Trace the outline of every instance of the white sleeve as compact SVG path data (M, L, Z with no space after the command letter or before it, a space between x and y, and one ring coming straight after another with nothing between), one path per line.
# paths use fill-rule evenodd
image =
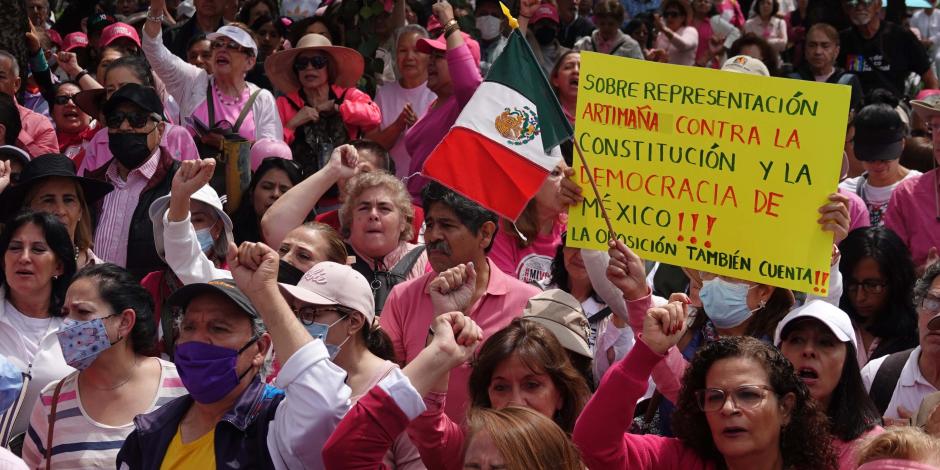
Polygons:
M184 285L199 283L205 283L215 279L231 279L232 275L230 271L217 268L202 251L196 238L195 230L190 221L190 214L182 221L172 222L167 219L167 211L163 213L164 232L164 246L166 262Z
M885 356L878 358L871 361L862 368L860 372L866 391L870 391L874 378L882 364L888 356Z
M599 384L604 375L611 365L622 359L632 348L635 342L633 330L628 326L621 328L617 328L612 322L607 321L604 329L599 336L595 347L594 360L594 377L595 385ZM614 359L611 363L607 355L607 350L612 347L614 348Z
M253 105L252 110L254 116L255 132L255 136L256 140L263 138L270 138L278 140L283 140L283 127L277 111L275 98L268 90L261 90L256 99Z
M207 79L206 71L183 60L168 50L163 43L162 32L152 39L147 33L141 35L143 51L149 63L158 76L164 83L168 91L176 100L181 108L186 108L185 103L190 92L197 83L205 83ZM198 80L202 74L202 80Z
M291 356L283 366L274 384L285 391L286 396L279 405L267 436L267 444L276 469L324 468L321 452L324 445L342 418L350 408L350 389L345 383L346 373L330 361L325 345L321 340L317 339L308 343Z
M831 304L834 306L839 307L840 301L843 291L843 281L841 273L839 269L838 259L835 264L830 266L829 288L825 297L817 295L808 295L807 302L812 299L819 299Z
M379 382L378 386L390 396L407 417L409 421L413 420L423 413L427 408L422 397L411 384L409 379L400 369L396 367L383 379Z
M606 274L606 270L609 263L609 255L606 251L581 249L582 258L592 286L600 298L610 307L612 312L625 321L628 319L626 303L623 292L608 280Z

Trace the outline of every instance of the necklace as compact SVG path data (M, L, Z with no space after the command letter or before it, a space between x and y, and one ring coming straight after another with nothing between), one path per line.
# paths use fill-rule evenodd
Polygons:
M134 364L130 372L127 377L121 382L116 385L109 387L100 387L89 384L94 389L101 391L112 391L117 389L128 383L133 376L133 372L136 368L138 364L138 360L136 356L135 357Z
M240 92L237 97L234 98L234 101L226 101L225 96L221 91L217 84L214 88L217 96L221 104L225 106L235 106L241 103L244 98Z

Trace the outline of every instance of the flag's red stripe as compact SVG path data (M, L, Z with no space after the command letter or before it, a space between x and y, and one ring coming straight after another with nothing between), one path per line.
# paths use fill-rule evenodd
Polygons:
M516 220L529 200L535 195L548 173L545 169L509 149L505 146L466 128L454 127L426 160L422 173L488 208L504 218Z

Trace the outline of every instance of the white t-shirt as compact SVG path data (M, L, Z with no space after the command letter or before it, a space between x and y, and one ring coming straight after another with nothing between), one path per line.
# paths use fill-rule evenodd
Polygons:
M18 311L7 299L5 307L8 322L21 333L26 348L29 354L30 361L39 350L39 344L43 337L54 328L52 317L42 318L32 318Z
M396 120L407 103L411 103L411 107L419 119L425 114L432 102L436 99L436 95L427 87L426 82L417 87L410 89L405 89L395 80L378 88L374 101L381 111L382 117L381 128L383 129L389 126ZM404 144L403 133L389 152L396 164L396 177L403 178L407 176L411 158Z
M892 192L903 180L921 175L921 172L914 170L909 170L908 174L896 183L887 186L879 187L875 187L868 183L865 175L847 179L840 183L839 187L858 195L864 200L868 208L870 216L870 221L872 226L878 226L883 225L884 217ZM860 184L862 185L861 190L858 189Z

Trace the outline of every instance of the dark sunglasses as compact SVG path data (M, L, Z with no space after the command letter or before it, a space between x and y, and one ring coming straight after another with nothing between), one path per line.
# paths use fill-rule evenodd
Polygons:
M293 66L294 70L297 71L303 70L312 65L317 70L322 69L328 65L329 59L323 56L314 56L312 57L299 57L295 59Z
M683 14L677 11L667 11L662 15L666 18L673 18L685 16Z
M248 55L252 55L252 50L236 43L227 41L217 40L210 43L211 50L215 50L224 48L230 51L241 52Z
M140 129L146 126L147 122L152 119L151 114L144 112L128 112L116 111L106 116L106 125L111 129L119 129L126 119L134 129Z
M75 95L59 95L54 98L54 104L59 105L64 105L71 101L75 102L73 100L73 99Z

